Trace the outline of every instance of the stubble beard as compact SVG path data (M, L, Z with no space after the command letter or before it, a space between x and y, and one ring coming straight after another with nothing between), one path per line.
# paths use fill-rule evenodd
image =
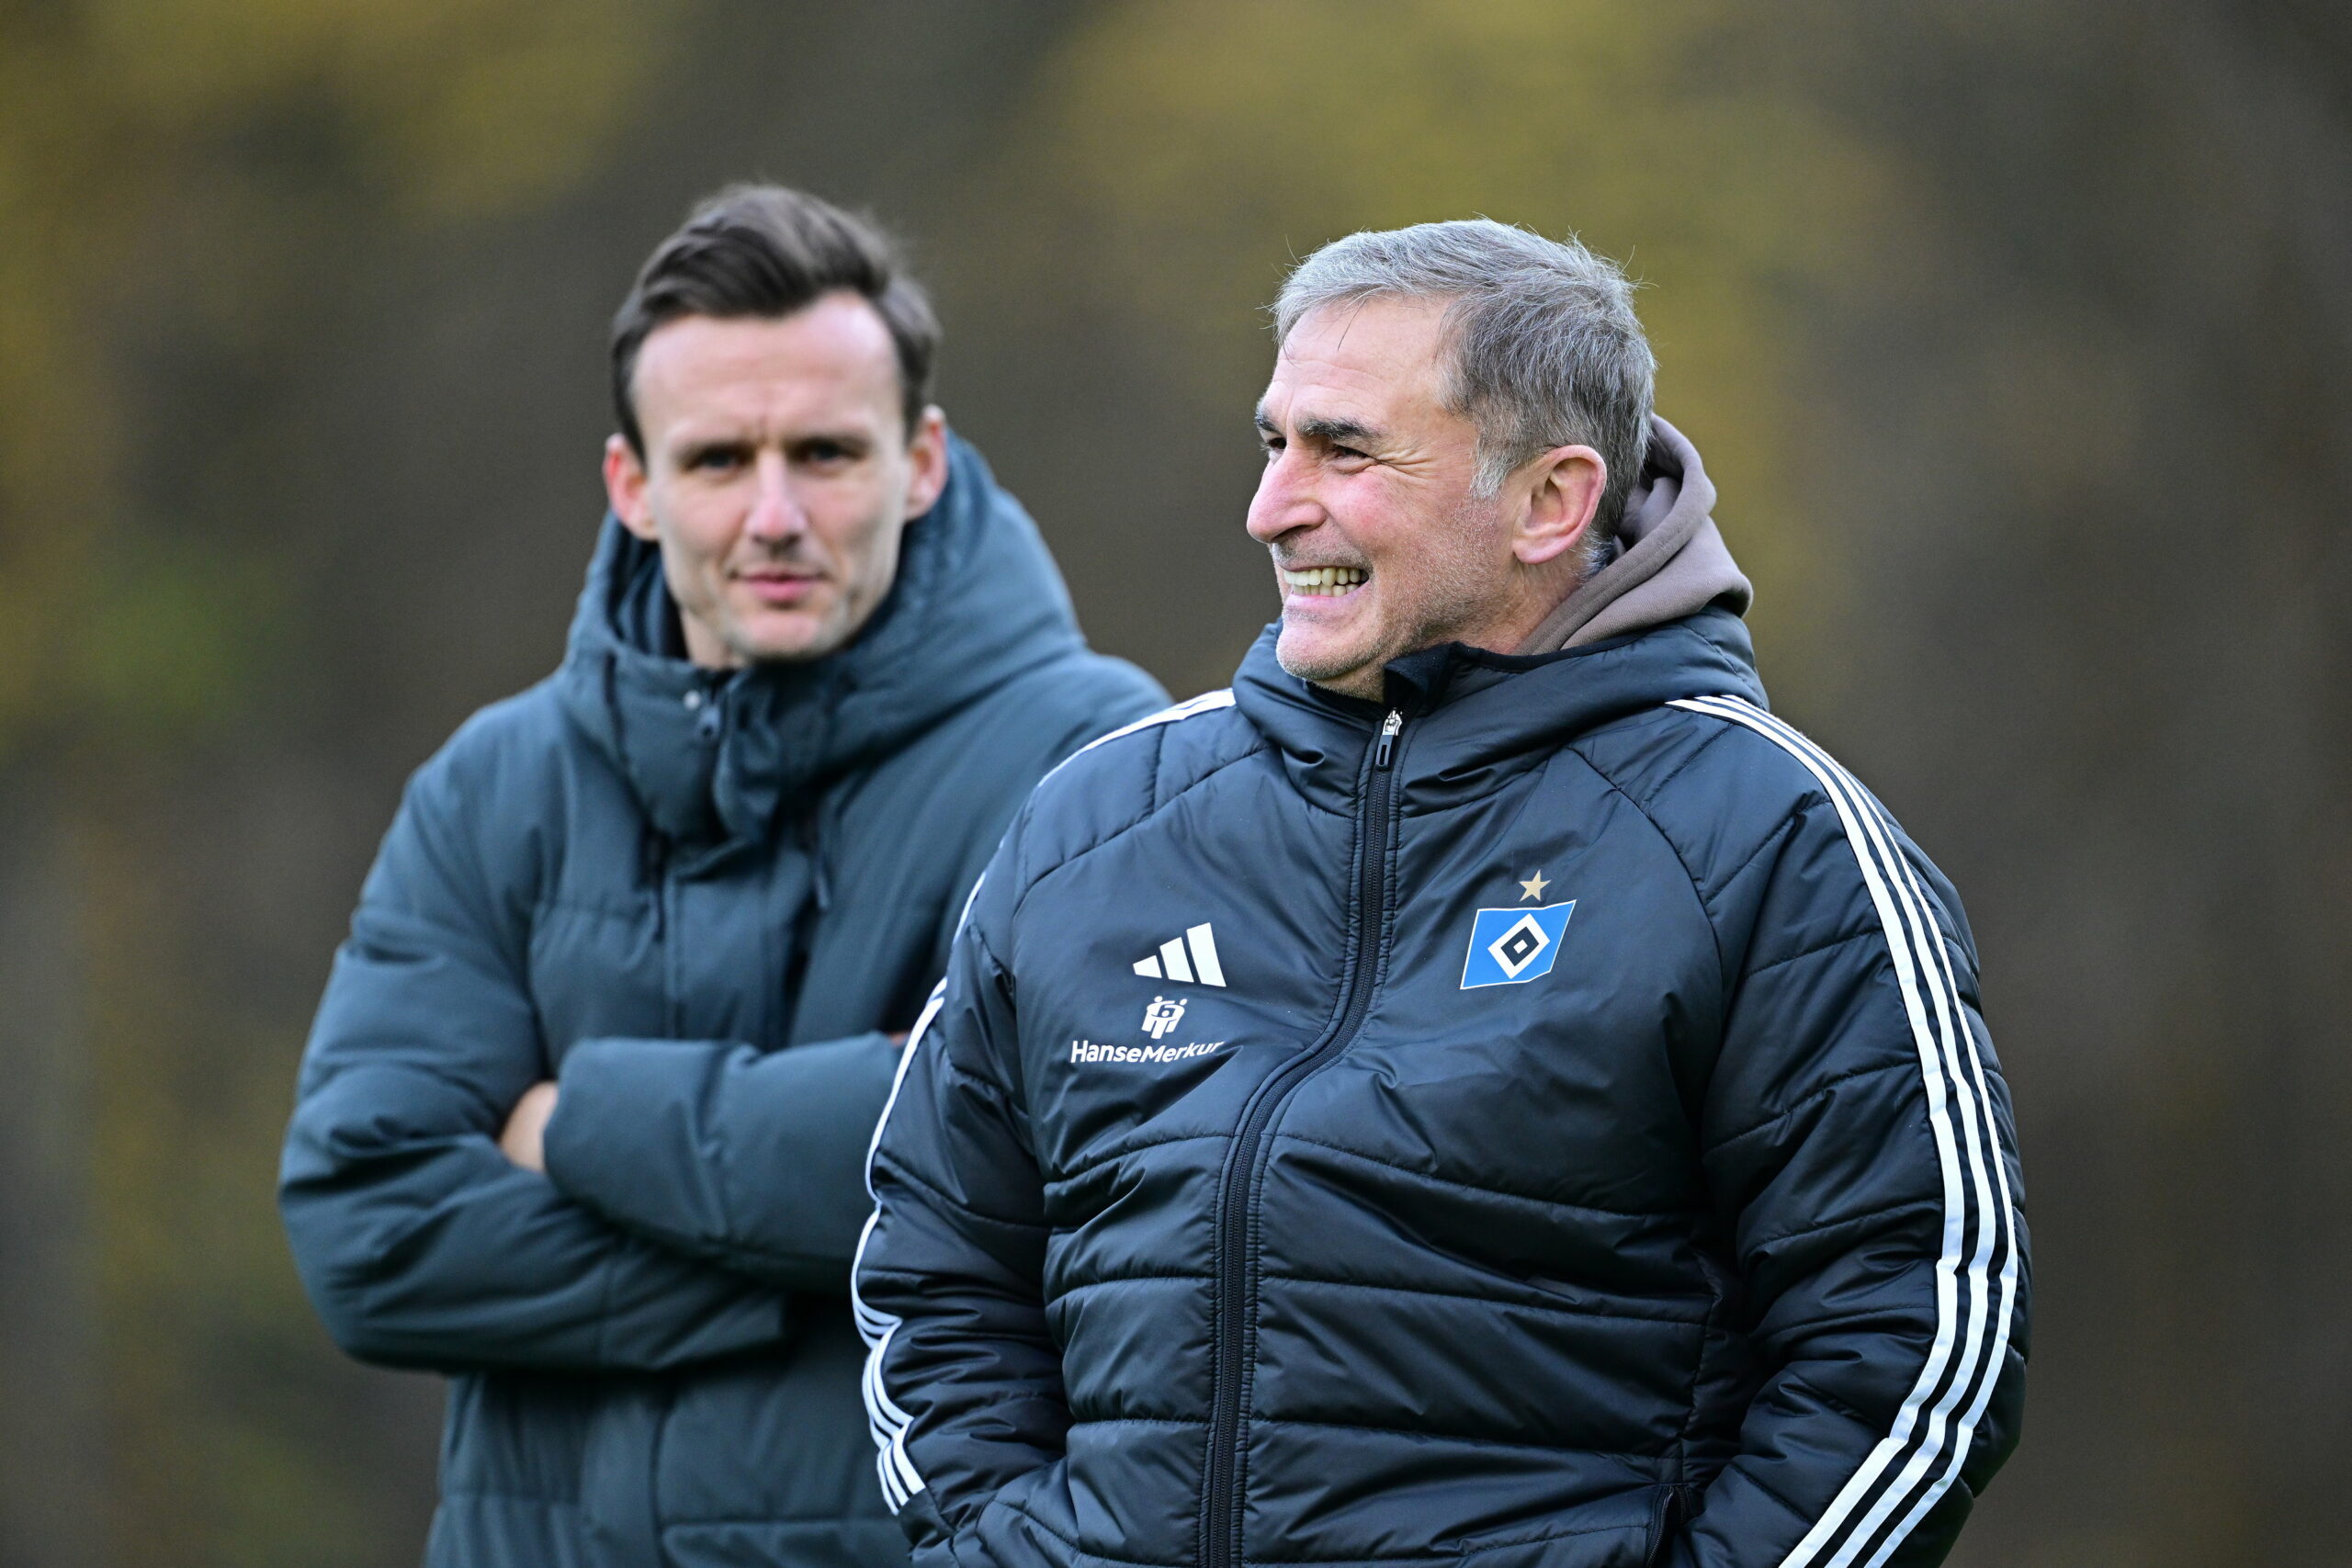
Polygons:
M823 613L808 616L813 623L807 639L784 649L762 642L751 630L748 623L731 615L723 615L718 636L746 667L807 665L830 657L854 643L888 597L902 562L902 541L891 545L888 569L876 585L860 575L860 569L873 564L860 559L844 560L837 554L807 544L763 556L762 564L791 565L821 574L827 585ZM868 550L884 547L869 532L865 543Z
M1386 664L1409 653L1456 639L1493 614L1506 590L1507 574L1498 577L1482 545L1482 536L1494 524L1494 502L1466 496L1441 526L1453 547L1433 551L1408 567L1375 569L1368 587L1373 592L1388 592L1396 582L1408 583L1412 596L1388 612L1389 626L1374 625L1363 640L1315 656L1290 649L1287 620L1276 646L1277 663L1289 675L1349 694L1378 697Z

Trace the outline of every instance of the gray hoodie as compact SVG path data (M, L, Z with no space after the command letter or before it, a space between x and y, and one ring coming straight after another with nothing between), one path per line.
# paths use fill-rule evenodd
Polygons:
M1694 446L1669 423L1653 415L1642 476L1630 495L1607 563L1573 591L1517 650L1525 655L1546 653L1590 644L1682 618L1713 603L1743 614L1752 600L1752 587L1735 562L1710 514L1715 495Z

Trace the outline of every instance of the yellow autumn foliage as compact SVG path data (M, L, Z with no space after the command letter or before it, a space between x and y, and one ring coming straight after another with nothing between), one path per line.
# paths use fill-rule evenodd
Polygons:
M1778 632L1792 610L1820 609L1836 586L1824 577L1790 455L1807 404L1791 308L1806 294L1844 288L1917 227L1893 221L1902 185L1882 153L1814 112L1762 71L1727 70L1727 62L1771 56L1787 19L1711 0L1628 7L1589 0L1140 0L1099 10L1046 64L1002 160L998 191L1048 192L1063 220L1031 242L1084 246L1106 307L1143 314L1167 344L1166 373L1233 407L1237 429L1270 359L1262 312L1289 261L1349 231L1479 214L1586 241L1645 285L1639 304L1660 358L1659 411L1696 438L1721 489L1726 534L1761 591L1760 617ZM1043 273L1055 262L1035 249L1024 263Z
M387 222L410 227L500 211L548 197L594 165L626 108L656 35L636 0L84 0L0 14L0 755L35 725L199 716L233 700L238 654L230 629L267 613L266 563L212 558L179 540L163 563L153 541L175 536L169 516L140 515L125 472L124 391L117 366L138 354L137 307L160 293L217 332L235 333L241 314L268 310L269 290L245 285L303 230L303 195L254 172L276 162L319 169Z

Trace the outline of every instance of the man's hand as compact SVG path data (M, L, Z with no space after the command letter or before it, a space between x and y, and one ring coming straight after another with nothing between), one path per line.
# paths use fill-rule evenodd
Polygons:
M536 1083L525 1091L514 1107L499 1138L500 1148L514 1165L532 1171L545 1173L543 1142L545 1130L557 1104L558 1084L550 1079Z

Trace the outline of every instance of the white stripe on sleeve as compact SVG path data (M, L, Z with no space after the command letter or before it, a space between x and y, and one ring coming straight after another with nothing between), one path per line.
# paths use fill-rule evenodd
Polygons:
M884 1364L892 1338L903 1320L873 1307L864 1301L858 1283L867 1247L879 1216L878 1207L865 1220L853 1263L851 1291L854 1317L869 1350L860 1382L872 1438L877 1449L876 1468L887 1505L894 1514L926 1485L906 1452L905 1439L912 1419L888 1394L884 1379ZM900 1055L890 1092L869 1142L865 1178L869 1197L874 1197L873 1168L875 1156L916 1053L944 1003L945 985L944 978L933 990Z
M1957 1477L2006 1356L2017 1287L2014 1207L1976 1042L1962 1012L1949 957L1916 874L1894 840L1892 823L1859 783L1804 736L1742 698L1679 699L1672 705L1739 724L1780 746L1814 775L1838 813L1885 937L1921 1069L1944 1191L1943 1241L1936 1269L1937 1325L1929 1353L1887 1437L1880 1440L1781 1568L1879 1568Z

